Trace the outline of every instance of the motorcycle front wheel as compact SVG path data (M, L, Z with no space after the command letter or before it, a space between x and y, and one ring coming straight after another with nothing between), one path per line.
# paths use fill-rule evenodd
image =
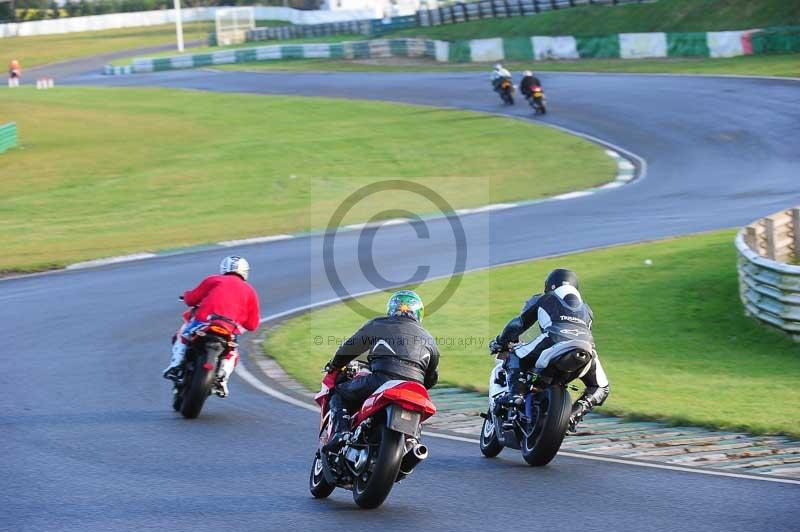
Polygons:
M554 385L539 393L537 398L536 415L535 421L528 434L523 434L521 445L523 458L530 466L543 466L549 463L555 456L559 450L565 436L571 411L571 398L565 387Z
M309 482L309 488L313 497L319 499L328 497L334 490L335 486L327 482L323 470L322 460L318 451L315 455L311 470Z
M363 508L370 509L380 506L389 494L398 475L405 448L405 435L383 426L381 430L381 440L378 448L370 451L377 456L370 458L365 472L354 480L353 487L353 498L357 505Z
M490 458L496 457L503 449L504 447L499 441L491 412L487 412L487 415L483 422L480 438L479 446L482 453L485 457Z

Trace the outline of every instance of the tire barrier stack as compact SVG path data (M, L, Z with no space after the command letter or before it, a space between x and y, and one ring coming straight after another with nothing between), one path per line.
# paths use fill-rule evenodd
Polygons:
M0 126L0 153L3 153L8 150L18 146L18 136L17 127L15 122L11 122L1 125Z
M787 333L796 341L800 342L800 206L768 216L741 229L737 235L735 243L738 251L738 272L741 298L747 314Z
M300 26L285 26L266 28L257 28L248 32L247 41L280 40L346 34L358 34L368 36L380 36L392 31L416 27L426 27L460 23L484 19L534 15L540 12L589 5L619 5L643 3L651 0L482 0L468 3L454 3L440 8L418 11L414 14L382 19L354 20L346 23L330 23Z

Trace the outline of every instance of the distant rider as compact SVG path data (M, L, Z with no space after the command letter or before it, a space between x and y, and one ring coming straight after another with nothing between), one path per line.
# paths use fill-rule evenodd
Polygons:
M174 380L178 378L185 356L192 332L208 323L208 318L212 313L234 321L246 330L253 331L258 327L260 320L259 301L257 293L248 282L250 267L246 259L236 256L228 256L223 259L220 265L220 274L207 277L195 288L184 293L182 297L187 306L197 308L184 313L184 323L177 333L172 349L172 358L163 375L166 379ZM232 350L222 360L218 374L219 395L225 398L228 394L228 381L239 359L238 350ZM222 320L219 324L225 327L235 336L244 331Z
M533 88L537 86L541 87L541 83L538 77L534 76L533 72L529 70L523 71L523 74L520 83L520 91L523 96L527 99L531 98L533 94Z
M490 80L492 84L493 88L496 92L500 90L501 84L504 79L512 82L512 77L511 73L507 70L500 63L494 64L494 69L490 76Z
M394 380L414 381L424 385L428 390L438 383L439 352L434 338L421 325L424 313L424 306L420 297L413 291L403 290L395 293L388 299L387 316L379 317L369 321L339 347L335 355L325 367L327 374L323 384L333 384L342 370L353 360L368 351L369 375L342 382L332 389L329 405L333 421L334 435L327 446L328 450L337 450L349 436L349 421L348 414L357 411L368 397L387 381Z
M18 87L21 76L21 68L20 64L18 60L15 59L10 62L9 69L9 75L8 84L9 88Z
M505 364L509 392L497 400L502 405L521 405L526 391L522 370L534 370L538 379L548 384L546 375L542 375L541 368L533 369L540 354L555 344L544 330L554 323L585 331L588 341L594 344L591 332L593 317L591 309L583 300L578 290L578 278L574 271L564 269L556 269L549 274L545 282L544 293L535 295L525 304L520 315L508 322L504 329L489 346L493 353L508 351L510 344L520 342L520 336L538 321L541 334L529 343L518 346L510 352ZM570 420L570 430L574 429L584 416L596 406L602 405L609 394L609 382L599 360L596 356L589 370L581 379L585 385L585 391L573 405Z

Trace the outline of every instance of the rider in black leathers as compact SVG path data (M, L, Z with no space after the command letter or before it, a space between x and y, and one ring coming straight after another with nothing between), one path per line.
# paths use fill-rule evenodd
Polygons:
M524 71L520 83L520 93L527 99L532 97L533 93L533 87L537 86L541 87L541 83L538 77L534 76L533 71Z
M525 392L525 380L521 370L529 370L533 369L540 354L555 344L544 329L555 323L565 324L571 328L584 331L585 339L593 344L591 332L593 313L578 291L578 276L570 270L558 269L549 274L545 283L545 292L534 296L527 302L519 316L511 320L497 338L490 343L490 350L494 353L508 351L509 345L520 341L520 336L538 321L542 333L534 340L511 351L505 364L509 393L497 399L502 405L521 404L522 396ZM589 370L581 379L585 385L585 390L579 399L574 403L570 419L570 429L573 430L583 417L596 406L602 405L609 394L609 382L600 362L599 358L595 357ZM547 384L547 372L538 367L533 371Z
M388 303L387 316L376 318L366 323L351 337L339 347L334 357L326 366L326 372L340 372L353 360L367 351L371 374L337 384L331 393L329 405L333 421L334 436L327 446L327 450L335 450L343 443L349 430L348 413L355 412L370 395L387 381L394 380L416 381L430 390L438 381L439 352L434 338L422 327L421 322L424 311L421 299L415 292L405 290L393 294Z

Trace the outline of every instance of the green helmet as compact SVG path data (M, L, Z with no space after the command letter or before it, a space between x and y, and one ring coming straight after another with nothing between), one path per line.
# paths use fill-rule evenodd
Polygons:
M421 323L424 315L424 305L420 296L413 291L409 290L402 290L394 293L389 299L387 305L387 316L402 315L410 317Z

